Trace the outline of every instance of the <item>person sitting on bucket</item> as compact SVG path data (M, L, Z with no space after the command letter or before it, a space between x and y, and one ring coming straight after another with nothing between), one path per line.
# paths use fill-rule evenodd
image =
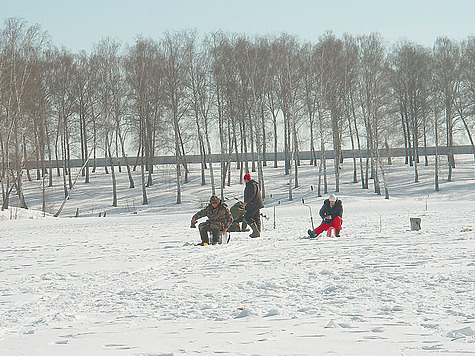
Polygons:
M222 234L226 234L233 221L231 214L226 204L222 202L217 196L211 196L209 205L195 214L192 218L191 223L191 227L195 227L196 221L203 217L208 217L208 220L199 224L198 227L202 239L201 245L209 245L209 238L208 231L211 231L212 237L212 244L222 243Z
M341 200L337 199L337 197L333 194L331 194L328 199L325 200L323 205L319 213L323 220L321 225L319 226L313 231L309 229L308 232L311 237L317 237L321 233L330 229L330 228L334 228L336 233L336 237L340 237L340 231L341 229L343 209Z

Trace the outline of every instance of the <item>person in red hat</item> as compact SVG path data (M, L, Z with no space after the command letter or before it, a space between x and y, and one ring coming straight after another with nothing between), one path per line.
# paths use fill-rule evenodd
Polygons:
M249 173L246 173L244 176L245 187L244 192L244 206L246 211L245 214L245 219L247 223L251 228L252 232L249 236L252 238L260 237L261 228L260 215L260 209L264 207L263 201L260 192L258 183L252 179Z

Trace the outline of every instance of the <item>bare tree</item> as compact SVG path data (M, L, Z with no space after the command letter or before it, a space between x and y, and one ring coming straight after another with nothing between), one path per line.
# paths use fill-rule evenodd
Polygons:
M76 75L74 81L76 96L76 110L79 117L80 133L81 156L82 164L86 163L87 156L88 152L89 138L88 134L91 121L92 106L94 105L94 96L96 85L96 78L93 71L93 66L89 57L85 52L82 52L75 57L77 65ZM90 170L89 163L87 163L82 173L85 178L85 182L86 184L90 182Z
M72 186L70 159L71 155L71 132L73 129L73 117L75 113L75 93L73 83L76 72L73 54L63 49L54 51L51 56L53 73L50 84L50 93L54 114L57 120L56 129L56 141L55 148L57 158L60 150L62 166L64 197L68 196L68 191ZM58 150L58 143L61 145Z
M429 51L423 47L407 42L403 42L396 47L391 57L391 84L396 97L403 125L404 140L406 148L406 158L410 165L414 167L414 181L419 182L419 175L418 171L420 138L423 137L425 150L426 164L428 166L427 153L427 116L428 112L431 81L430 67L431 59Z
M360 68L359 61L359 49L358 44L355 38L349 35L345 35L344 38L343 48L344 54L343 52L344 79L344 83L345 105L344 109L347 120L352 150L353 160L353 183L358 183L357 172L357 157L359 160L359 167L362 186L363 190L365 187L365 178L364 178L360 136L358 126L358 121L357 108L358 106L356 93L357 89ZM357 149L358 154L355 153Z
M166 33L162 43L162 48L164 57L163 70L165 97L166 106L173 126L176 166L176 173L177 195L176 204L182 203L181 190L181 166L184 165L185 175L185 184L188 180L188 172L183 141L181 123L185 116L187 108L186 95L186 67L185 63L186 53L188 49L183 42L184 33Z
M298 168L297 164L298 142L297 126L299 105L299 101L301 93L300 89L301 81L301 70L302 66L300 54L301 49L300 45L295 38L284 33L274 41L273 46L275 61L277 81L277 96L279 100L279 106L282 112L284 120L284 140L285 162L285 174L289 174L289 200L293 200L292 193L292 160L294 160L295 176L295 187L298 187Z
M344 116L344 112L346 95L344 59L343 45L343 41L336 38L330 32L322 38L322 59L325 71L322 77L324 92L324 96L325 104L329 112L331 123L331 127L334 156L335 188L335 192L339 192L340 186L340 167L342 152L342 140Z
M129 96L131 103L132 124L136 131L136 141L138 148L138 153L137 157L140 158L142 189L142 205L148 205L148 199L146 189L150 182L151 171L152 167L147 167L149 170L149 176L148 183L145 177L145 168L146 162L149 166L152 160L155 137L155 130L159 128L154 125L154 120L160 111L159 106L162 102L160 97L156 97L158 92L155 78L160 77L160 73L159 66L161 62L158 51L158 45L155 41L147 39L139 38L133 47L129 48L124 63L126 75L126 79L130 89Z
M2 124L0 139L2 150L2 169L1 178L3 202L2 209L8 208L10 192L15 188L22 208L27 208L23 190L22 176L29 157L26 151L26 141L28 134L32 132L28 124L28 116L33 117L39 113L39 108L33 100L35 99L33 95L41 84L40 66L42 61L41 56L46 39L45 35L38 25L28 26L24 21L19 19L10 18L5 21L5 27L0 36L0 96L2 108L0 117Z
M262 196L265 200L265 189L263 169L263 164L265 141L265 120L262 118L263 112L262 112L266 96L266 84L268 80L268 75L270 64L268 60L268 49L261 44L256 43L248 45L244 53L246 57L249 88L251 93L250 100L250 128L256 138L258 179Z
M371 161L372 175L374 182L374 189L376 194L380 195L381 193L378 166L381 171L382 177L384 182L386 199L389 199L389 190L379 150L380 140L380 130L383 119L386 115L385 109L388 98L387 98L389 86L384 46L383 46L381 37L377 34L372 34L368 36L360 36L358 39L361 51L360 99L361 110L367 135L367 149L370 155L367 159L367 171L368 173L368 158Z
M210 135L211 117L211 111L213 103L212 83L211 56L209 52L211 45L208 38L201 49L197 43L196 34L187 34L187 44L188 48L186 52L187 56L186 61L188 76L187 82L190 93L190 106L193 113L196 125L201 159L201 177L202 185L206 185L205 170L209 165L210 181L211 181L212 195L216 194L213 164L211 157L212 151Z
M458 115L462 122L471 145L475 163L475 146L472 131L475 126L474 114L475 112L475 84L475 36L470 36L467 40L462 42L460 49L461 54L457 63L459 76L456 77L454 92L454 106Z
M433 50L434 59L435 65L434 65L436 89L441 95L442 100L444 104L446 132L446 141L448 165L448 175L447 180L452 182L452 171L455 167L454 148L454 129L456 118L456 110L454 110L454 102L456 86L460 73L458 64L460 60L460 48L448 38L440 37L436 41Z

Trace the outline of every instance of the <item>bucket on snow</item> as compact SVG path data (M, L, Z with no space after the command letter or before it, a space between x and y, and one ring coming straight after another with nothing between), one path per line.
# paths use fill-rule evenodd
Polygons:
M411 230L412 231L419 231L421 228L421 218L410 218Z

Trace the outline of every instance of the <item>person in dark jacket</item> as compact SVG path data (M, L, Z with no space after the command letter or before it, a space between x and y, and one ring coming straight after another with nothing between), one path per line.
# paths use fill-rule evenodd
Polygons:
M244 193L244 206L246 211L245 214L245 219L247 223L252 229L252 233L249 235L251 238L260 237L261 228L260 215L260 209L264 207L263 201L260 192L258 183L254 180L252 180L250 174L246 173L244 177L245 186Z
M212 237L212 244L222 243L222 234L226 234L227 230L231 225L233 221L231 214L226 204L222 202L217 196L212 196L210 199L210 204L206 207L195 214L192 218L191 223L191 227L195 227L196 221L203 217L208 217L207 221L199 224L198 227L202 241L201 245L209 244L209 237L208 232L211 231Z
M326 231L332 227L335 229L336 235L338 238L340 235L342 220L343 208L341 200L337 199L335 195L331 194L328 199L325 200L323 205L319 213L322 218L322 224L313 231L311 230L308 231L311 237L317 237L321 232Z

